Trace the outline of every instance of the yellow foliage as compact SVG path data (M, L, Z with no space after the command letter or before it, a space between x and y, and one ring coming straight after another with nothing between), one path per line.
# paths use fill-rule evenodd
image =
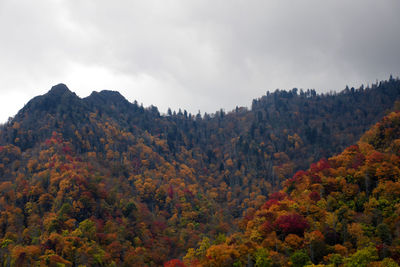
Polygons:
M289 234L285 239L284 241L286 244L286 245L295 250L296 250L301 247L303 240L302 238L297 235L293 234Z

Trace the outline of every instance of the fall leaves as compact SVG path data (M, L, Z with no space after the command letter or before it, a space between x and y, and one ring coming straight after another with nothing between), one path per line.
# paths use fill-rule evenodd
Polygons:
M400 189L399 157L398 150L391 145L400 135L381 135L381 132L390 133L398 131L400 113L391 113L369 131L358 144L348 148L342 153L327 160L325 159L311 165L310 170L297 172L293 177L285 182L282 190L276 193L270 194L269 199L257 210L251 212L251 216L243 219L244 231L234 233L223 241L209 246L206 253L193 255L191 249L185 258L188 263L196 261L205 266L242 266L250 262L256 266L260 260L260 255L262 251L264 266L272 266L272 263L284 266L302 266L313 264L321 266L398 266L400 259L398 251L400 239L399 233ZM376 141L380 138L389 138L383 142Z
M193 116L181 112L175 115L161 116L155 108L148 109L112 98L112 105L106 107L107 94L65 102L61 99L49 109L41 104L52 100L48 95L31 101L16 118L0 128L0 262L12 265L45 265L152 266L165 264L171 266L243 266L247 264L256 266L320 264L349 265L372 260L378 266L400 258L397 232L399 228L400 163L399 114L393 112L366 133L358 144L349 147L337 156L317 161L306 171L294 171L325 155L329 155L355 140L365 127L380 116L380 112L391 105L393 99L375 89L359 90L352 93L318 96L311 92L279 91L254 101L252 110L241 108L227 114L222 110L213 115ZM381 90L396 92L398 80L380 85ZM371 95L378 96L383 106L365 104ZM353 94L357 94L364 100L355 103Z

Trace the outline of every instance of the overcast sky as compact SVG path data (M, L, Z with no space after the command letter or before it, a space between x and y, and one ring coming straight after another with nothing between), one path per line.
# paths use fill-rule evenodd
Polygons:
M236 106L250 106L251 100L276 89L313 88L320 92L343 89L347 85L355 87L388 78L390 74L400 76L400 0L259 0L180 0L139 1L81 0L0 0L0 122L6 121L9 116L13 116L34 96L46 93L54 84L64 83L81 97L86 97L94 90L99 91L105 89L120 91L131 103L135 100L147 106L154 104L162 112L166 112L168 107L175 109L182 108L194 113L214 112L219 109L231 110Z

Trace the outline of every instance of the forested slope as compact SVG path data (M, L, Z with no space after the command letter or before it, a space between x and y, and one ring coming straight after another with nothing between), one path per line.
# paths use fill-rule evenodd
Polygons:
M269 193L279 188L281 182L298 169L323 156L329 156L354 143L368 127L380 119L395 103L400 91L400 80L392 79L367 88L347 89L340 93L319 95L312 91L276 91L253 101L252 109L238 108L231 112L218 111L214 114L194 115L179 111L161 115L156 107L144 108L136 103L130 103L116 91L95 92L82 100L62 84L53 87L47 94L34 98L13 118L0 128L0 256L2 262L23 265L41 262L47 264L59 262L71 267L85 264L101 266L114 264L130 266L134 264L160 265L170 259L182 257L190 247L194 248L205 237L215 240L238 229L237 223L264 204Z
M400 112L393 112L365 133L358 143L347 148L339 155L315 163L306 171L299 171L291 178L285 181L282 190L271 194L268 200L257 210L250 209L241 223L242 230L211 242L208 238L204 238L196 249L190 249L185 258L186 263L190 265L218 266L301 266L316 264L320 266L398 266L400 259Z

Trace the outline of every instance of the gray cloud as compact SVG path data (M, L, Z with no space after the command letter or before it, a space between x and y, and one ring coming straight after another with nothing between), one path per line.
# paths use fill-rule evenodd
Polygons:
M315 0L292 1L272 0L267 1L247 0L194 1L172 0L159 1L53 0L34 1L26 0L1 0L0 5L0 32L2 36L0 47L0 122L15 114L32 96L42 94L54 84L64 82L81 97L87 96L93 90L111 89L119 91L131 101L137 100L145 105L155 104L164 113L168 107L186 109L194 113L198 110L212 112L220 108L232 109L237 105L250 105L252 99L260 96L268 90L299 88L314 88L318 91L342 90L346 84L354 86L400 74L400 17L396 14L400 8L399 0L329 0L325 1Z

